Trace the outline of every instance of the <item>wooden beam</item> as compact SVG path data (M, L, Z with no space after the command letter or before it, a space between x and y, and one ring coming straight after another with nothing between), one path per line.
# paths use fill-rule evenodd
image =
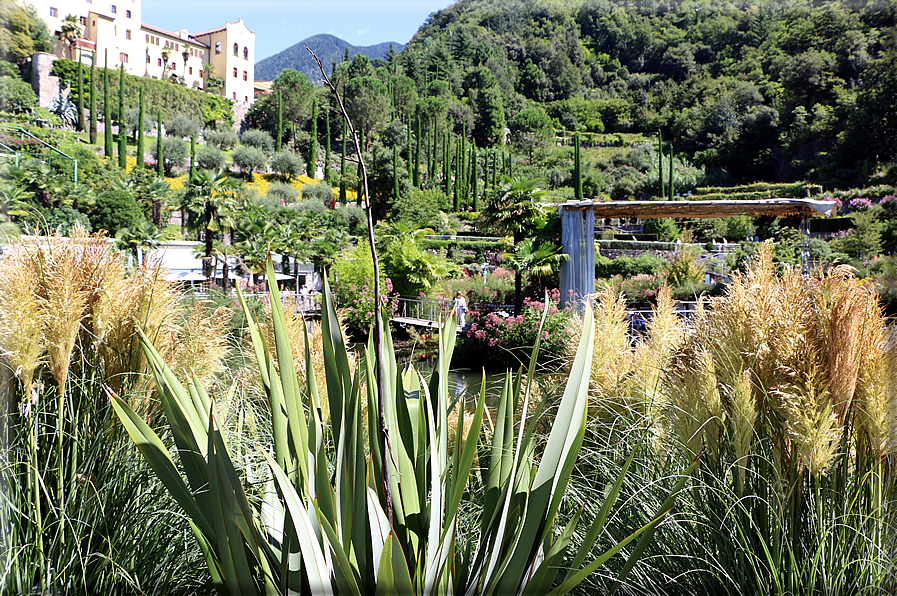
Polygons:
M638 217L643 219L650 218L685 217L690 218L715 218L736 216L744 214L755 216L765 215L778 217L797 216L803 218L825 215L813 204L824 207L835 203L819 201L811 202L799 199L769 199L752 201L744 200L696 201L692 200L672 201L619 201L603 202L596 200L577 202L569 202L559 205L565 208L592 210L598 218Z

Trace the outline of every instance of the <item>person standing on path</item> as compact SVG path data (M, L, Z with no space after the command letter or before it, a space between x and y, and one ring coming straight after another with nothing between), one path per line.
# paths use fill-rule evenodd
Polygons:
M464 328L465 324L465 315L467 311L467 303L461 291L458 291L453 302L458 322L458 328Z

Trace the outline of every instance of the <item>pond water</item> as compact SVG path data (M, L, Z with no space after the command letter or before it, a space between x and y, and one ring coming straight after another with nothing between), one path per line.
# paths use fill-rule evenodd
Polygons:
M486 401L486 406L491 407L497 404L505 381L506 373L502 371L479 371L463 368L451 368L449 371L448 386L450 393L449 399L453 401L463 399L468 408L474 408L478 398L485 373ZM436 362L434 358L424 359L401 357L400 360L403 371L407 368L410 362L428 383ZM563 382L558 382L561 375L548 373L537 373L535 381L542 387L543 396L547 391L558 387L563 388Z

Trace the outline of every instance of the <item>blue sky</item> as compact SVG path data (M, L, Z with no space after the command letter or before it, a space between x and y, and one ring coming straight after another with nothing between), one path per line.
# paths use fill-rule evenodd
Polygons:
M172 31L184 28L195 32L223 25L225 21L235 22L241 17L256 37L256 62L275 54L312 35L328 32L354 45L363 46L391 41L406 44L429 15L452 4L453 0L228 0L145 0L142 4L142 22Z

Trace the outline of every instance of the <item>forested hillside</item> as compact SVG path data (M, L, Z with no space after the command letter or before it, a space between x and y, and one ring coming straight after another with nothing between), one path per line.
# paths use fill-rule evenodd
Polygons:
M540 108L551 117L555 128L573 131L662 133L665 138L676 139L675 148L706 168L709 179L721 182L810 179L833 185L865 184L887 178L897 143L897 56L894 25L897 5L894 1L842 2L779 1L727 2L712 0L657 2L597 0L510 0L498 3L487 0L462 0L431 16L396 60L400 70L414 81L422 96L452 95L463 103L453 109L459 121L469 118L479 146L495 143L503 127L527 106Z

